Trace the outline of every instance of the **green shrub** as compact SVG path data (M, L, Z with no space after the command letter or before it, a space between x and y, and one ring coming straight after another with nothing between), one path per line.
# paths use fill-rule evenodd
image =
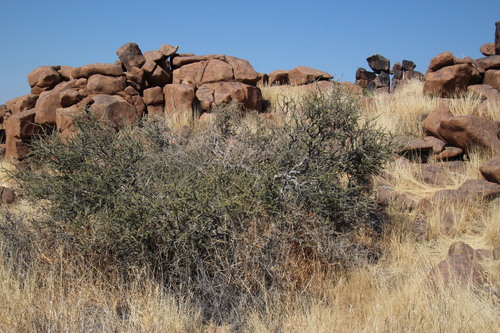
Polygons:
M184 140L158 122L146 122L118 132L92 119L77 119L78 135L64 143L56 134L35 139L27 166L18 169L16 176L24 196L38 205L43 214L32 224L40 226L45 241L52 246L61 246L90 265L104 270L114 268L123 273L138 267L148 267L172 289L187 292L206 309L206 315L214 319L234 318L243 305L264 303L267 295L275 295L297 284L297 277L292 268L298 262L313 267L318 262L323 269L348 266L366 254L364 249L346 236L356 227L378 223L376 207L368 194L370 178L380 170L390 153L388 138L368 121L361 119L356 100L338 87L329 93L313 92L297 103L289 101L282 106L287 120L283 126L266 126L257 115L248 114L244 118L236 105L227 105L215 111L215 124ZM302 267L306 273L310 267Z

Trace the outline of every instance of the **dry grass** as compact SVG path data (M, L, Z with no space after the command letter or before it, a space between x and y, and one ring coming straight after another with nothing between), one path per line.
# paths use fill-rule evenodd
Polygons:
M409 212L394 205L388 208L392 218L380 241L375 240L383 250L382 259L375 264L364 264L355 271L316 282L312 292L290 295L286 301L280 300L261 309L248 309L239 331L250 332L500 332L500 300L498 294L452 286L430 287L427 283L427 276L431 268L446 257L449 245L454 241L463 240L475 248L491 250L500 244L500 198L490 203L470 202L466 204L439 205L427 211L427 238L416 242L411 235L412 224L419 218L418 211ZM201 332L215 332L217 328L214 324L202 322L199 310L183 298L171 295L146 276L139 274L133 283L106 280L93 276L90 270L83 275L63 278L54 270L41 271L33 270L21 276L0 256L0 299L0 331L5 332ZM434 109L439 100L421 95L422 86L421 82L412 82L391 95L381 94L374 97L376 101L365 111L368 115L377 117L379 124L394 134L406 134L423 135L420 126L422 116ZM399 193L404 193L415 203L432 196L438 190L455 189L468 179L481 179L478 168L489 156L483 152L469 153L466 170L459 172L449 170L450 183L442 186L433 186L423 183L416 175L420 166L397 160L387 166L386 171L391 175L390 183ZM481 103L476 97L468 95L463 99L450 101L450 106L455 115L469 114ZM298 87L269 87L263 89L264 98L276 103L282 95L297 97L303 91ZM500 265L491 259L483 263L494 290L500 290ZM453 232L445 233L442 229L443 214L448 210L452 212L454 223ZM500 120L500 110L492 107L487 116L494 120ZM117 310L121 305L126 315L121 317Z

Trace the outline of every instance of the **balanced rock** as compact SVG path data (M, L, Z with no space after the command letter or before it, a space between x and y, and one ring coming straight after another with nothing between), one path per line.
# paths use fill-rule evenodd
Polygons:
M389 73L390 67L390 60L384 57L379 54L376 54L371 56L366 59L370 68L376 73L378 74L384 71Z
M31 88L36 86L42 88L51 88L61 81L62 78L60 74L57 70L60 69L56 66L40 66L28 74L28 82Z
M454 63L454 57L452 53L453 52L443 52L439 54L436 57L432 58L429 66L429 70L434 71L436 71L444 67L453 65Z
M493 43L484 43L480 48L480 52L485 56L490 56L495 55L495 44Z
M145 62L143 55L139 47L136 43L130 43L125 44L116 51L116 53L124 67L129 71L134 67L141 67Z

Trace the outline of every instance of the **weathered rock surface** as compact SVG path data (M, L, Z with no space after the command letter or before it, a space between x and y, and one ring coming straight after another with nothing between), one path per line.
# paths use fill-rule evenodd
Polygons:
M433 268L429 274L429 280L433 283L444 283L445 286L457 284L465 287L472 285L479 286L484 284L484 271L481 267L475 260L470 258L467 254L462 254L458 255L453 255L449 256L444 260L440 262L437 266Z
M485 72L483 83L489 85L497 90L497 91L500 90L500 69L490 69Z
M181 113L189 117L193 117L193 105L196 97L194 88L188 85L182 84L171 84L165 86L163 90L165 105L165 112L167 116L171 115L175 113Z
M126 43L116 51L116 53L124 67L129 71L134 67L141 67L145 62L143 55L139 47L136 43Z
M467 89L468 91L478 95L484 99L500 101L500 91L492 87L491 85L487 84L479 84L477 85L470 85Z
M390 67L390 60L384 57L379 54L376 54L371 56L366 59L370 68L376 73L378 74L384 71L389 73Z
M15 201L16 197L14 190L11 189L11 188L0 186L0 204L11 204Z
M500 152L500 141L497 136L498 124L488 119L472 115L466 115L468 116L463 116L446 119L441 121L437 133L438 131L439 136L452 145L460 148L467 152L471 147L478 146L491 149L494 152Z
M486 57L476 59L477 64L483 69L485 70L494 69L500 69L500 55L495 55Z
M94 102L89 109L95 118L117 128L121 128L127 125L135 123L140 119L134 106L126 102L122 97L115 95L108 95L101 94L93 96Z
M39 96L34 94L28 94L13 99L6 102L6 108L11 111L12 114L20 113L20 112L34 108L34 107Z
M491 182L494 182L500 184L500 154L497 154L480 167L480 171L484 178Z
M454 58L452 52L443 52L439 54L436 57L432 58L429 66L429 70L434 71L436 71L444 67L453 65L453 62Z
M211 110L213 107L234 101L242 104L247 109L260 111L262 107L262 98L260 90L258 88L244 84L240 82L218 82L216 83L208 83L203 85L197 90L196 95L201 104L202 110Z
M153 87L148 89L144 90L143 95L143 100L146 105L154 105L163 104L164 102L164 98L163 91L161 87Z
M75 78L88 78L93 75L98 74L106 76L112 76L114 77L119 76L123 76L124 74L122 67L114 64L102 63L94 63L96 64L91 64L78 67L72 69L72 76Z
M290 84L289 75L289 71L287 70L275 70L270 73L269 74L269 86L280 85L288 85Z
M28 83L32 88L36 86L42 88L51 88L61 81L62 77L58 71L58 66L40 66L28 74Z
M484 180L468 180L460 186L458 190L469 193L472 196L480 198L485 200L489 200L497 197L500 193L500 184L495 183Z
M456 94L466 91L469 84L470 84L473 72L472 66L468 64L461 64L457 65L454 65L441 68L436 71L429 71L425 74L424 93L428 95L432 95L446 98L454 96Z
M488 56L495 55L495 44L493 43L485 43L480 47L480 51L484 56Z
M288 75L289 79L291 85L302 85L311 83L315 81L324 80L330 80L334 77L326 72L309 67L305 66L299 66L289 71Z
M35 124L35 108L30 110L26 110L16 114L12 115L6 120L4 124L6 131L6 145L5 158L10 159L19 159L26 155L29 151L27 143L29 143L30 138L39 131L40 127Z
M116 94L125 89L127 85L125 76L114 77L101 75L102 74L95 74L88 78L87 89L90 93L95 94L107 94L112 95Z

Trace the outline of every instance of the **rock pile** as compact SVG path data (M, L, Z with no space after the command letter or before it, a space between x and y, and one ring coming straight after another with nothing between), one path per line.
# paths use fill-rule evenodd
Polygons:
M127 43L118 49L116 53L119 59L114 64L100 63L85 65L80 67L60 66L41 66L32 71L28 76L31 93L9 101L0 108L0 139L0 153L9 159L19 159L28 152L28 144L33 136L44 128L55 128L62 137L70 137L74 132L74 118L85 111L117 128L135 123L145 115L149 119L167 117L192 118L204 112L210 112L216 106L233 101L240 103L245 109L261 111L264 106L259 86L279 84L303 85L318 81L330 81L333 77L328 73L308 67L300 66L288 71L274 71L269 75L256 72L249 62L243 59L224 55L204 55L198 56L188 53L178 53L178 47L165 44L160 49L143 53L136 43Z
M26 154L29 140L44 127L57 129L63 137L71 136L74 129L74 116L81 114L86 109L97 118L105 121L117 128L137 122L141 117L167 117L179 112L193 118L196 107L202 112L213 110L215 106L235 100L248 109L261 111L262 105L261 90L255 85L264 78L262 74L256 72L247 60L223 55L213 55L199 56L177 53L178 47L165 44L160 49L143 53L136 43L127 43L117 50L118 61L113 64L102 63L90 64L75 68L67 66L41 66L32 71L27 77L32 93L8 101L5 106L0 106L0 122L4 128L0 130L0 143L7 159L17 159ZM297 80L302 79L303 72L296 71Z
M480 51L485 57L477 59L466 57L462 59L453 56L452 52L445 52L441 53L432 59L430 63L429 68L425 75L424 93L445 98L452 97L460 94L468 90L476 93L486 99L493 99L500 100L500 72L500 21L496 23L495 43L488 43L481 46Z
M423 79L423 74L415 70L416 66L413 61L403 60L402 64L398 62L390 70L390 60L379 54L375 54L367 58L368 65L374 72L369 71L364 68L358 68L356 72L356 81L355 83L368 90L374 92L389 92L395 89L407 80L414 79ZM392 84L391 88L391 79L390 75L393 75Z

